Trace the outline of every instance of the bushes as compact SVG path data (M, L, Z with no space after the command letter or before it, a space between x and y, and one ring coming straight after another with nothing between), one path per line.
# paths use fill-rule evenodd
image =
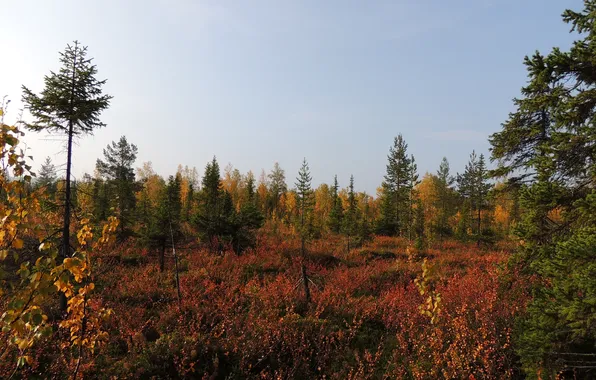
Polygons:
M173 271L159 273L155 263L141 263L137 266L102 264L98 290L101 301L115 311L110 324L110 342L95 357L86 374L99 373L100 377L185 378L299 378L435 378L439 377L466 378L473 375L479 378L511 377L516 364L510 341L513 318L523 307L525 285L514 275L509 277L510 284L505 286L498 275L496 265L506 259L507 253L489 251L481 256L472 245L446 243L450 250L430 250L427 258L436 268L433 284L442 297L440 312L434 325L418 308L426 301L412 281L420 272L420 264L393 252L404 243L399 239L382 238L342 260L330 253L334 249L326 242L313 242L309 257L309 271L317 286L313 291L313 303L305 306L300 289L296 287L298 269L291 255L285 260L281 252L292 252L296 248L291 242L277 243L265 239L254 253L216 257L204 251L188 252L188 270L181 275L182 301L179 307L173 283ZM37 358L46 361L57 360L57 352L47 352ZM149 340L149 326L153 329Z

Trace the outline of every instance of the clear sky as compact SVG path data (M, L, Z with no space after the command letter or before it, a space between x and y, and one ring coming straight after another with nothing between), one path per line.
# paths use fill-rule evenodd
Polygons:
M462 171L471 150L488 154L487 136L499 129L527 77L521 60L536 50L546 52L556 45L566 49L574 37L559 16L565 8L581 9L581 0L431 0L357 1L211 0L104 0L100 1L0 0L0 94L12 100L8 122L19 113L22 83L38 93L42 88L44 75L59 68L58 53L74 38L86 45L99 70L98 79L108 78L105 91L114 96L111 107L102 115L107 127L79 141L74 157L74 174L91 173L105 145L123 135L139 147L137 166L148 160L161 175L173 174L178 164L196 166L201 174L207 161L215 154L222 168L229 162L242 172L268 170L278 160L291 186L304 156L309 161L314 183L331 182L335 173L344 187L353 173L357 189L374 193L384 174L387 153L395 135L402 133L417 161L420 172L435 171L444 155L449 159L453 172ZM66 161L60 143L40 134L26 137L37 168L48 154L57 165Z

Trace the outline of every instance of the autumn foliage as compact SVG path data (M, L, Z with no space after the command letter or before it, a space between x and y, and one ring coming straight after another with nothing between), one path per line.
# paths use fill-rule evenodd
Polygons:
M120 377L267 378L459 378L473 376L477 378L513 377L517 362L511 346L512 320L523 309L526 298L524 282L503 267L508 250L479 251L473 246L450 242L440 249L432 249L424 253L407 252L406 242L397 238L379 237L369 244L347 255L337 239L315 241L309 249L308 268L313 280L312 304L306 305L296 284L300 274L298 240L270 237L261 232L257 248L239 257L232 254L218 256L191 246L181 250L181 304L177 302L173 271L160 273L152 253L139 251L131 246L121 246L119 263L112 254L98 254L95 263L95 298L91 307L113 310L105 328L108 342L82 368L83 374ZM25 373L62 374L58 352L60 336L53 336L32 352L31 363ZM428 313L426 307L429 294L440 295L440 303ZM3 377L12 370L13 364L6 361L0 365Z

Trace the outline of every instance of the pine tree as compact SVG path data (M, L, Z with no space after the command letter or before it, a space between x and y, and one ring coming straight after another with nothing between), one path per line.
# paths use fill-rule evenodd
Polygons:
M334 178L334 184L331 190L331 200L332 204L328 219L328 224L330 231L336 234L340 232L342 224L343 213L343 209L342 202L339 196L339 186L337 178L337 174Z
M86 58L87 48L74 41L73 45L68 44L60 59L62 66L58 73L52 72L44 78L45 87L39 96L23 85L23 103L34 119L31 123L24 123L27 128L36 131L46 130L67 136L66 151L67 155L65 185L65 203L63 219L61 259L66 258L71 253L70 242L71 189L72 147L73 138L86 134L90 134L97 128L105 126L99 119L101 112L108 108L112 96L102 94L102 87L106 81L96 79L97 70L95 65L91 64L91 59ZM66 298L61 294L61 310L66 311Z
M410 196L410 192L412 184L412 163L411 159L407 154L407 146L401 134L394 139L394 144L390 149L388 157L387 171L382 186L384 190L383 195L381 211L381 215L378 227L379 232L390 235L400 235L406 230L409 216Z
M312 210L312 206L313 202L312 198L311 177L307 161L304 159L295 183L296 189L299 213L300 215L300 221L301 251L302 261L301 266L302 276L302 280L304 287L306 303L309 303L311 298L310 294L308 274L306 268L306 241L309 237L309 230L308 223Z
M140 187L136 181L133 166L137 156L138 150L134 144L129 144L125 136L122 136L118 142L113 142L103 150L104 160L97 159L96 170L106 181L106 185L113 196L113 204L120 222L118 235L121 239L131 234L131 227L134 223L134 215L136 204L136 200L135 191Z

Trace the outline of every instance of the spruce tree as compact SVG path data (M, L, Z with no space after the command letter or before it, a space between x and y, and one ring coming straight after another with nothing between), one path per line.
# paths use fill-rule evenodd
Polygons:
M304 159L295 183L297 198L297 206L300 216L299 221L301 241L301 252L302 260L301 264L302 280L304 288L306 302L309 303L311 298L310 294L308 274L306 268L306 241L309 237L309 233L310 229L308 225L312 211L313 200L312 195L311 181L312 179L307 161Z
M515 343L524 369L530 377L553 378L558 377L593 378L593 355L596 344L596 330L594 322L596 285L596 227L596 160L594 116L594 105L596 101L596 75L593 68L596 57L596 0L584 0L584 10L578 12L569 10L563 12L563 21L571 25L571 32L577 32L578 39L567 52L555 47L546 57L538 52L524 60L528 74L528 84L522 88L522 97L514 100L515 110L504 124L501 131L491 136L492 158L499 163L494 175L507 175L510 183L521 183L519 203L523 212L516 231L520 239L520 247L512 262L533 278L532 299L519 321ZM554 209L561 216L558 220L550 217Z
M55 166L52 162L51 157L46 157L45 161L41 166L36 182L37 187L45 188L47 193L50 195L54 195L56 191L57 174Z
M394 140L394 144L390 149L386 171L383 184L383 195L381 211L378 228L379 232L390 235L402 235L406 229L409 217L410 201L410 191L412 184L412 160L407 154L407 144L400 133Z
M279 201L281 196L287 192L287 186L285 180L285 171L280 167L279 163L276 162L271 172L268 176L269 182L269 194L270 198L269 201L269 215L275 215L278 219L282 216L278 207Z
M477 211L477 232L478 234L477 245L480 245L480 243L483 238L483 233L488 232L482 230L482 224L481 211L488 208L487 198L492 185L487 182L488 176L484 156L482 153L479 157L475 170L475 200Z
M105 180L105 184L109 189L110 194L113 196L113 206L117 213L119 220L119 232L118 236L122 239L131 234L131 228L134 224L135 219L134 216L136 204L136 198L135 193L139 186L135 179L135 174L133 166L136 160L138 149L134 144L129 144L125 136L122 136L118 142L113 142L103 150L104 160L97 159L96 170Z
M443 241L443 238L451 233L448 222L450 217L452 214L452 191L451 187L453 184L455 179L450 174L450 168L449 163L446 157L444 156L437 172L437 180L438 194L436 207L439 212L436 229L439 234L440 240Z
M331 232L336 233L340 233L341 228L342 224L343 212L343 208L341 199L339 196L339 186L337 178L337 174L334 178L334 184L331 190L331 208L328 219L328 225Z
M202 185L200 205L198 212L195 218L195 222L203 239L207 241L212 251L214 250L215 237L222 234L222 224L220 220L222 216L223 196L223 191L221 182L219 164L214 156L212 161L207 164L205 169L205 173L202 180Z
M355 193L354 188L354 179L352 174L350 178L350 183L348 189L348 207L347 207L344 219L343 231L347 238L347 251L349 254L351 247L351 238L357 235L358 231L359 211Z
M474 220L475 222L472 229L475 233L478 246L482 239L481 219L481 211L486 208L487 196L491 186L487 181L488 175L483 154L478 157L474 151L473 151L463 174L457 176L458 190L463 198L469 204L470 221Z
M255 247L256 241L256 230L262 226L264 221L264 217L257 204L254 176L249 175L245 187L245 201L241 207L239 213L232 219L232 245L235 252L238 255L246 249Z
M361 243L368 241L371 237L371 223L372 221L370 215L370 203L371 197L364 191L362 198L362 221L361 225L359 229L359 239Z
M182 208L180 190L181 190L181 179L179 174L175 176L170 176L166 185L161 194L159 204L154 217L152 228L150 232L150 238L155 246L160 247L160 258L159 263L160 271L163 272L165 268L165 252L167 247L172 247L179 239L182 235L181 230L181 210Z
M408 184L409 190L408 199L409 203L408 208L408 222L407 226L408 234L408 240L411 244L413 232L415 233L415 227L414 206L416 195L416 187L419 183L417 171L417 167L414 156L411 154L410 160L410 164L408 174L409 183Z
M74 41L73 45L67 45L65 51L59 54L62 66L58 72L52 72L44 78L45 86L40 95L23 86L23 103L34 119L31 123L24 123L27 128L36 131L48 131L67 136L66 150L65 200L63 218L61 260L71 254L70 239L71 191L72 146L73 138L91 133L97 128L105 126L100 120L100 115L109 105L112 96L103 94L102 87L106 81L96 79L97 67L91 63L92 59L87 58L87 47L81 46L78 41ZM60 305L62 311L66 311L66 298L62 294Z

